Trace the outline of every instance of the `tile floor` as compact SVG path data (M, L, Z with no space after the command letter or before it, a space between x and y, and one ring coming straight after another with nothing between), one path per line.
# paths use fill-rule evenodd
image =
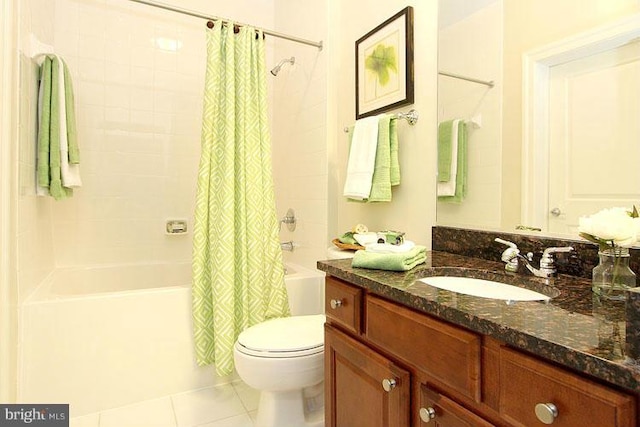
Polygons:
M71 419L69 427L253 427L260 393L252 389L239 380L232 383L196 390L152 400Z

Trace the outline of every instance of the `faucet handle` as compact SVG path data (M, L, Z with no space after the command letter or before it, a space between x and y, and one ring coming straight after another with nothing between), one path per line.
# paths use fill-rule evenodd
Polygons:
M520 252L515 243L505 240L499 238L495 238L494 241L501 243L509 247L502 252L501 260L506 263L505 270L512 272L516 272L518 269L518 261L517 257Z
M555 253L567 253L572 251L575 249L572 247L549 247L544 250L542 257L540 261L540 265L541 269L547 269L553 271L554 274L556 270L553 255Z
M499 238L495 238L494 241L508 246L511 248L518 249L516 244L512 242Z

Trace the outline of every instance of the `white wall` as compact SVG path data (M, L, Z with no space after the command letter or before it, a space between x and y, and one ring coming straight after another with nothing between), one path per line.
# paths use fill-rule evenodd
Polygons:
M359 2L330 1L329 32L329 109L327 126L329 170L329 230L328 240L350 230L356 223L365 223L371 230L392 229L405 231L409 239L431 247L431 227L435 222L435 157L437 118L437 1L411 1L407 2L375 0L367 2L366 8ZM342 193L348 156L348 143L344 128L355 122L355 41L408 5L414 7L415 103L395 111L404 111L414 108L420 113L420 119L414 127L404 121L398 122L399 158L402 178L399 186L393 189L392 203L366 204L347 202Z
M438 37L438 68L442 71L488 81L494 81L495 86L491 88L480 84L439 75L438 94L438 122L459 118L467 121L475 117L481 118L482 126L478 128L468 124L468 148L467 152L468 166L468 192L462 203L448 203L439 201L437 205L437 220L439 225L497 228L500 224L501 202L501 193L495 190L501 186L502 146L501 128L502 118L501 104L502 100L502 0L496 2L440 30Z

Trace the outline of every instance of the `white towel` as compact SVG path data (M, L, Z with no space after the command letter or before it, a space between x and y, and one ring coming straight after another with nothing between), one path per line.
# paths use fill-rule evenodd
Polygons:
M67 188L80 187L82 184L80 174L79 164L69 164L68 148L67 125L65 85L65 68L66 66L61 58L59 58L59 94L60 104L58 109L60 117L60 143L61 165L61 171L62 185Z
M450 178L449 181L443 182L437 182L437 196L454 196L456 189L457 166L458 140L458 127L460 120L457 119L453 121L451 136L452 140L451 145L452 149Z
M405 240L401 245L394 245L386 243L374 243L365 245L365 250L369 252L380 253L403 253L409 251L415 247L415 243L409 240Z
M357 120L354 127L348 161L347 172L343 193L345 197L357 200L363 200L368 198L370 194L374 169L377 146L378 132L378 116L373 116Z

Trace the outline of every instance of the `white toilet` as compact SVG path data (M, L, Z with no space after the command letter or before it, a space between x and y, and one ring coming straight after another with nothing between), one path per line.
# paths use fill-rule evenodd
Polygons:
M286 280L292 317L272 319L250 327L240 334L234 346L234 359L237 373L246 384L261 391L257 417L256 427L324 427L324 329L325 317L323 313L324 280L321 276L318 280Z

